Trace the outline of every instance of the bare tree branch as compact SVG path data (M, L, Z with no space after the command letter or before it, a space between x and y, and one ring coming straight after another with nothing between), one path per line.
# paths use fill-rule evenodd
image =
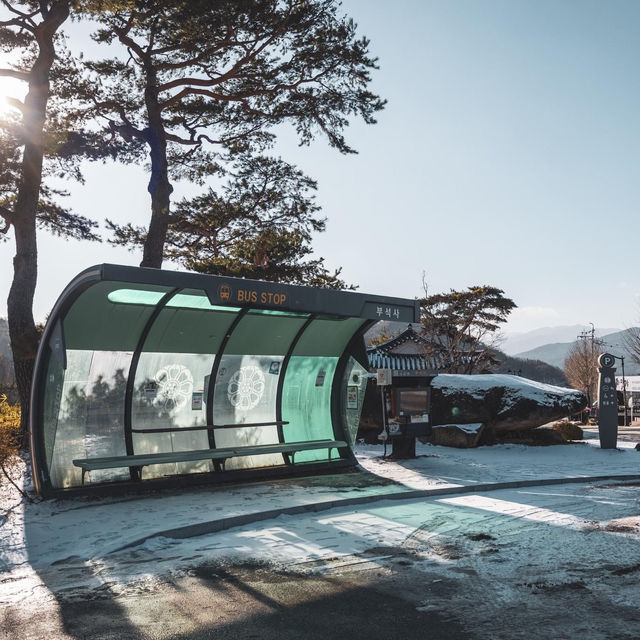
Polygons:
M13 223L14 216L13 212L4 206L0 206L0 215L5 221L5 226L0 229L0 234L6 235L10 228Z
M26 112L25 111L25 103L22 101L13 97L7 96L5 99L6 103L13 107L17 109L22 113Z
M6 68L0 68L0 76L7 77L26 82L30 81L29 80L29 75L28 73Z

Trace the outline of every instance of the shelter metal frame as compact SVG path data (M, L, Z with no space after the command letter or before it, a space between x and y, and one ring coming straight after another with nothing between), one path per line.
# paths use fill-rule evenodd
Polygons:
M30 412L31 448L36 489L46 497L143 485L173 485L206 479L215 481L331 469L356 464L351 447L355 433L352 422L359 418L357 384L366 386L367 361L362 334L380 318L415 323L419 317L418 301L413 300L217 276L104 264L84 270L65 288L48 318L36 360Z

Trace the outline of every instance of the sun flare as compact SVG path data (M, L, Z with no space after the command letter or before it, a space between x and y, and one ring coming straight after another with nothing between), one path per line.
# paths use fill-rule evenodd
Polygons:
M16 115L17 113L16 107L10 104L9 98L11 98L23 100L26 90L26 84L14 79L0 76L0 118L5 119L11 115Z

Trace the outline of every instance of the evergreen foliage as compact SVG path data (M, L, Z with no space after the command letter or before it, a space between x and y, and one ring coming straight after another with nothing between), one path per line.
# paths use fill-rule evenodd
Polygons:
M164 252L165 257L197 272L342 289L348 287L339 277L339 271L331 273L324 267L323 259L310 259L312 233L324 231L325 221L315 215L319 209L314 198L316 183L284 160L260 156L241 156L229 172L227 181L216 191L210 188L206 193L190 200L183 200L175 206L174 222L168 229ZM146 229L131 224L120 226L107 221L114 233L114 244L143 246L146 238Z
M451 373L489 373L500 363L495 357L494 345L498 331L516 305L511 299L505 297L503 291L497 288L485 285L468 287L465 291L451 290L447 293L427 295L420 300L421 314L421 322L424 334L431 344L428 355L433 356L444 363L444 371Z
M51 185L54 180L67 179L77 183L84 183L80 167L80 160L101 158L115 153L114 145L104 147L101 136L87 129L87 116L70 108L70 104L80 99L87 88L80 71L68 49L63 35L57 32L51 34L51 65L43 78L39 39L47 18L38 23L37 18L38 11L34 9L31 13L0 21L0 51L11 54L12 63L7 68L0 68L0 76L21 80L33 96L22 101L14 97L6 98L14 110L0 118L0 216L5 220L1 228L0 241L8 239L12 226L21 213L16 211L19 194L19 185L25 169L25 147L30 144L38 146L42 155L40 172L39 195L36 205L36 220L38 227L61 237L95 241L100 239L95 231L98 223L72 211L61 204L68 191ZM10 4L15 12L20 5L28 7L39 3L14 2ZM69 5L69 3L53 2L42 5ZM52 8L45 15L51 16Z
M357 37L354 21L339 15L336 0L222 0L104 1L85 2L85 11L103 25L95 35L96 41L110 44L116 40L126 47L128 60L114 58L86 64L95 74L96 91L91 111L106 120L110 131L146 151L150 166L151 220L144 241L143 266L160 267L170 222L180 222L180 215L171 215L172 179L185 178L200 184L212 177L225 178L238 163L239 155L257 157L275 142L277 126L287 122L294 127L302 144L309 144L319 133L325 136L331 146L346 154L354 152L342 134L351 117L360 117L367 123L375 122L375 113L384 107L384 101L369 91L370 73L377 63L368 53L368 40ZM118 230L116 241L138 241L140 236L129 228ZM300 230L294 224L291 250L299 252ZM281 242L287 239L276 229ZM264 239L255 246L266 246Z
M7 68L0 68L0 76L22 81L28 87L24 100L12 99L11 104L17 111L16 119L9 119L0 131L0 159L3 163L0 178L0 232L5 235L12 230L16 247L13 277L7 303L8 318L15 377L21 402L22 436L26 445L27 417L29 412L30 390L38 338L32 308L37 278L37 224L48 226L57 233L83 237L92 237L92 224L85 218L75 216L51 200L55 191L41 185L48 172L66 173L73 164L68 162L73 157L71 139L64 136L69 129L63 126L66 116L56 109L51 87L57 84L65 88L66 64L56 65L60 49L59 30L70 15L70 0L4 0L0 6L0 50L11 52L12 63ZM49 154L57 156L57 165L50 169L44 158ZM66 82L66 91L74 85Z

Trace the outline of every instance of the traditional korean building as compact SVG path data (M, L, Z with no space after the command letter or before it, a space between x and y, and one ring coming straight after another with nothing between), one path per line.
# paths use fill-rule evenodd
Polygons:
M410 323L405 331L388 341L366 348L370 372L374 373L381 369L391 371L392 383L385 391L388 402L388 414L394 414L394 400L397 396L396 391L401 389L429 387L433 378L446 367L444 359L429 353L431 345L429 341L414 330ZM371 379L368 384L360 425L360 436L373 442L382 424L382 409L380 392L375 380Z
M370 369L374 372L379 369L388 369L392 371L392 377L398 377L427 378L431 380L437 373L445 368L444 360L438 356L427 355L430 345L429 341L414 330L410 323L406 330L397 336L383 343L367 348L367 353Z

